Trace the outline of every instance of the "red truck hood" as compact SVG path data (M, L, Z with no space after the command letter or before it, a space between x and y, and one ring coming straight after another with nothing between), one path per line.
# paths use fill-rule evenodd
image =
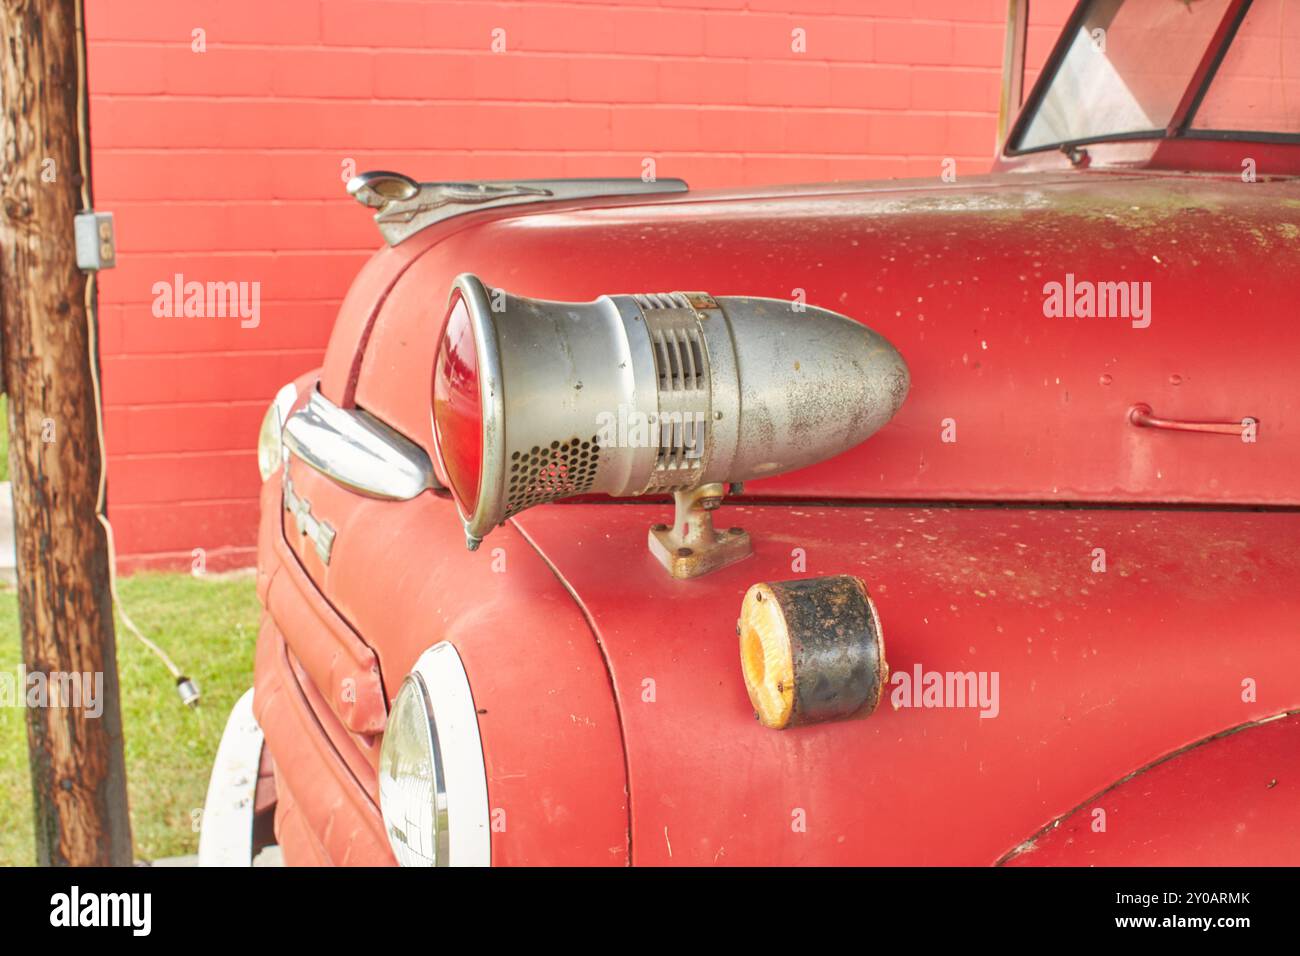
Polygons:
M533 509L513 520L556 571L586 614L607 662L620 712L628 768L634 860L652 864L991 864L1036 830L1158 758L1234 726L1300 708L1300 643L1295 640L1296 587L1300 579L1300 514L1169 510L863 507L790 504L724 507L718 520L752 531L755 557L703 579L680 582L667 577L646 550L646 529L664 510L645 506L559 505ZM917 708L892 684L873 716L773 732L756 722L742 682L735 628L742 595L752 583L806 575L857 574L868 583L883 621L887 659L894 674L950 672L998 675L995 707ZM1224 847L1240 850L1251 840L1244 830L1226 834ZM1097 570L1097 548L1105 549L1105 571Z
M694 582L670 580L646 550L647 526L668 516L666 504L561 504L530 509L511 521L555 571L586 616L611 678L626 755L634 860L649 863L993 863L1039 827L1162 756L1231 727L1300 707L1300 647L1294 628L1300 578L1300 512L1153 508L1160 502L1300 506L1300 390L1295 389L1294 277L1300 269L1300 184L1205 177L1073 173L837 187L660 198L644 203L468 215L378 256L345 304L321 386L336 401L354 400L431 450L429 384L448 289L460 271L517 294L582 301L607 293L681 289L787 298L796 294L870 325L897 345L912 371L912 392L893 423L838 459L746 488L786 503L724 507L720 520L753 533L755 557ZM753 582L842 573L861 575L878 601L892 671L998 674L998 716L981 718L977 709L891 707L893 692L873 717L773 732L754 721L741 678L735 625L742 594ZM464 554L449 503L425 496L416 519L381 502L334 507L324 480L304 493L340 526L335 557L320 588L372 647L394 685L433 638L424 614L480 607L492 622L516 628L515 605L542 619L560 614L517 561L495 589L483 583L496 541ZM1090 281L1152 281L1152 323L1045 316L1043 285L1070 275ZM1126 414L1136 401L1167 417L1260 421L1258 440L1135 429ZM523 645L477 625L450 628L479 687ZM386 581L382 608L365 576L395 543L417 539L422 556ZM923 500L1023 503L918 508ZM1092 570L1102 548L1107 570Z
M1300 504L1300 436L1293 359L1300 351L1300 324L1294 320L1294 277L1300 269L1300 182L1242 182L1231 177L1082 172L1050 175L1005 174L958 181L899 182L663 196L642 203L578 208L529 207L457 218L380 257L405 270L371 326L343 318L322 385L329 395L346 401L346 374L360 373L355 400L430 447L429 383L448 292L456 273L475 272L490 286L529 296L584 302L605 293L677 290L793 298L842 312L884 334L899 350L911 369L911 395L892 423L867 443L831 461L753 485L754 493L820 498ZM1049 282L1077 292L1089 284L1132 283L1147 289L1148 319L1046 314ZM1127 413L1138 402L1165 418L1260 423L1254 444L1229 436L1175 434L1133 427ZM369 331L360 368L334 357L356 348L360 327Z

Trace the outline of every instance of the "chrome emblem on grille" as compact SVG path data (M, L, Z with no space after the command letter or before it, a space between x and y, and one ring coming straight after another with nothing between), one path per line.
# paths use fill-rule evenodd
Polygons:
M284 508L295 520L300 535L310 538L321 561L325 564L329 564L332 547L337 531L327 522L321 521L312 515L310 501L296 495L289 472L289 463L286 459L284 472L283 491Z

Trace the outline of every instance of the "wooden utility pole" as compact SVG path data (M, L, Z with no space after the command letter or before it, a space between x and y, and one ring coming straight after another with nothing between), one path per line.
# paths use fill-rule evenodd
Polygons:
M10 455L23 654L27 672L46 683L48 706L27 706L28 739L34 798L38 863L48 865L130 865L132 861L106 534L97 519L101 462L96 396L97 356L91 356L86 274L78 269L74 243L74 214L89 203L84 53L79 0L0 0L0 331L9 404ZM81 674L82 700L60 699L61 675ZM85 696L94 687L102 674L102 712L96 717ZM22 695L34 685L28 675Z

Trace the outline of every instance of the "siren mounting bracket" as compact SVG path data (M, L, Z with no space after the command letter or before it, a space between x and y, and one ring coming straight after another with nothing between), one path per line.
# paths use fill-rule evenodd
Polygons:
M713 512L721 506L727 487L724 483L708 483L691 489L674 491L675 515L673 525L657 524L651 526L648 538L649 550L673 578L684 579L698 577L740 561L752 554L752 543L749 533L739 526L716 530L713 523Z

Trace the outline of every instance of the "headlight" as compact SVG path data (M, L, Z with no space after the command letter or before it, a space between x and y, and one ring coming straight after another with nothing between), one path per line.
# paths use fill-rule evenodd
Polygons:
M418 672L408 675L398 694L389 717L381 749L379 790L383 816L390 843L399 864L405 866L436 866L449 856L445 781L427 686Z
M485 770L475 707L462 663L453 645L443 642L424 652L397 694L386 727L379 760L379 796L385 828L396 859L402 866L485 866L490 864L490 833Z
M267 411L261 425L258 441L258 465L263 482L268 479L280 468L283 458L281 435L284 423L297 398L296 385L289 383L280 389Z

